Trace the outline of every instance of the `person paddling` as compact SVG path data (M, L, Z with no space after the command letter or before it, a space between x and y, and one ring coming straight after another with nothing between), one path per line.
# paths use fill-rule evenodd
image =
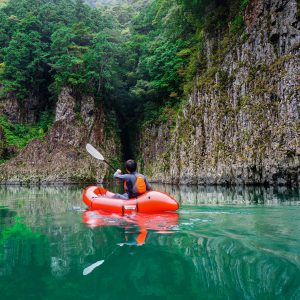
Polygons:
M128 200L128 199L137 197L143 194L147 191L151 190L151 187L147 179L143 174L138 174L140 173L136 172L137 168L137 164L134 160L130 159L131 160L127 160L125 164L126 170L128 174L122 174L121 170L119 169L115 172L113 176L123 181L125 192L124 194L116 194L112 197L116 199L121 199Z

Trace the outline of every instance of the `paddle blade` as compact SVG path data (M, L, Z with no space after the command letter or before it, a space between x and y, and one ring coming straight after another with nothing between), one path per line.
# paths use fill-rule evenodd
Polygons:
M90 154L97 159L104 161L104 157L98 152L99 151L95 149L91 144L87 144L86 147L86 149L89 153Z
M83 270L83 275L85 276L89 274L96 268L105 262L103 261L105 260L100 260L102 261L97 261L97 262L89 266Z

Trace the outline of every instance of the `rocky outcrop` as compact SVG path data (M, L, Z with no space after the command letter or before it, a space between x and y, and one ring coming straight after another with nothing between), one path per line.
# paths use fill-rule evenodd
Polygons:
M44 101L36 96L32 96L22 101L18 101L16 97L12 94L9 94L6 99L1 99L0 114L4 114L12 123L35 123L38 119L38 114L43 108Z
M252 0L245 12L246 33L239 38L227 33L221 42L211 38L206 38L206 53L207 69L195 78L193 91L183 109L177 115L174 128L163 124L146 128L141 137L140 148L142 154L141 161L148 176L154 181L185 184L286 184L299 185L300 179L300 126L300 93L299 89L300 77L300 28L298 7L296 0ZM217 50L211 53L211 48Z
M53 126L45 137L41 139L32 141L21 151L19 155L0 167L0 183L15 184L26 183L35 184L93 182L98 179L103 179L107 172L107 166L98 162L87 154L85 148L86 143L89 142L98 147L105 155L109 159L119 159L120 155L120 144L117 136L115 132L108 132L105 130L106 122L106 117L103 108L97 108L92 97L88 97L84 96L79 99L75 99L72 95L71 89L66 87L62 89L57 101L55 121ZM76 113L77 103L81 109Z

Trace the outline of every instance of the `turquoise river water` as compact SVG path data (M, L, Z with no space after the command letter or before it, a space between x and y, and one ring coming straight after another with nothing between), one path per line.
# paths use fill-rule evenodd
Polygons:
M87 211L81 200L82 189L78 187L0 187L0 299L50 299L73 299L249 299L300 299L300 189L250 187L246 188L153 186L157 189L168 192L178 199L181 205L180 210L176 213L165 213L150 215L139 214L122 217L116 215Z

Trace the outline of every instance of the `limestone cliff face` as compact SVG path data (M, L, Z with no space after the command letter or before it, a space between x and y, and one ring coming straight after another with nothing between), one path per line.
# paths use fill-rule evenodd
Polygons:
M119 141L116 133L112 131L108 132L105 128L107 120L103 109L97 108L92 97L84 96L79 99L75 99L72 95L71 89L66 87L60 93L56 107L56 113L54 125L43 139L33 140L23 149L19 155L0 167L0 182L3 183L67 183L90 182L104 177L107 172L107 166L97 161L86 153L85 146L88 141L96 146L109 158L119 158L121 150ZM76 108L79 104L80 111Z
M144 166L144 170L153 181L189 184L288 184L299 185L300 179L300 116L300 32L299 13L296 0L252 0L245 11L246 35L234 39L226 34L221 42L206 36L206 52L207 70L195 79L193 91L182 111L178 113L175 126L171 128L163 124L146 128L140 140L141 160Z
M12 94L8 94L6 99L1 99L0 114L4 114L12 123L33 123L37 121L39 111L42 111L45 107L45 99L36 96L32 96L28 98L24 101L18 101L16 97Z

